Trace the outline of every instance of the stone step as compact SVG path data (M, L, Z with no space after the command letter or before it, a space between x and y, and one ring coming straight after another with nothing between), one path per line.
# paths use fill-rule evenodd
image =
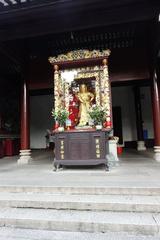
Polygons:
M8 193L0 193L0 207L26 208L58 209L73 210L87 210L110 211L114 211L143 212L156 212L154 213L160 212L160 196L153 196L131 195L76 195L58 194L36 193Z
M44 230L26 229L6 228L2 227L1 229L0 227L0 239L3 240L52 240L50 239L59 240L85 240L114 240L159 240L160 238L155 236L151 236L147 235L148 236L142 235L133 234L118 232L114 233L112 232L100 233L96 232L92 233L88 232L73 232L53 231Z
M103 187L99 186L93 187L87 187L73 186L75 187L70 186L66 187L58 186L54 187L54 186L17 186L19 185L13 186L15 185L3 186L1 184L0 189L0 193L3 192L10 192L21 193L25 192L42 193L54 193L75 194L102 195L107 195L105 194L114 195L148 195L155 196L159 195L160 197L160 187L111 187Z
M139 234L160 236L160 214L148 213L140 213L118 212L113 212L83 211L65 210L31 209L9 208L0 208L0 227L8 227L47 230L59 231L84 232L108 232L106 231L117 232L137 233Z

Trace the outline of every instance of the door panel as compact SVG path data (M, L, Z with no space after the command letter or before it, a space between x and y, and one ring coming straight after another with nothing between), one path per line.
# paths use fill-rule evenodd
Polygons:
M119 106L115 106L117 107L113 107L113 120L114 136L120 137L119 138L119 144L123 144L123 139L122 124L122 118L121 107Z

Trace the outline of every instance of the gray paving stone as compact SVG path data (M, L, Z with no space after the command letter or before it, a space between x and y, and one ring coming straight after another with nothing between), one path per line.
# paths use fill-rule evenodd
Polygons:
M135 152L126 153L121 157L120 162L120 166L112 169L108 172L105 172L103 168L67 168L62 171L58 172L52 172L52 166L53 156L52 152L38 151L33 152L33 161L31 164L23 166L17 166L16 162L18 157L6 158L0 160L0 186L13 185L20 186L24 185L29 186L38 186L73 187L129 187L129 188L134 187L143 187L147 188L151 187L153 188L160 187L159 174L160 168L160 164L154 161L150 156L139 154L135 150Z
M81 194L75 195L71 194L60 194L38 193L8 193L4 192L0 194L0 207L9 207L34 208L57 209L68 209L83 210L116 211L144 212L156 212L154 213L160 212L160 196L154 196L132 195L93 195Z
M9 227L14 226L14 227L40 229L60 231L70 231L101 232L105 232L109 231L118 232L123 231L127 232L131 232L151 235L155 235L159 234L159 224L155 221L154 214L148 213L140 213L118 212L108 212L86 211L60 210L31 209L2 208L0 211L0 227L5 226Z
M60 231L56 232L54 231L50 231L27 229L4 228L0 228L0 239L3 240L70 240L74 239L79 240L160 240L160 237L148 236L150 235L146 236L135 234L137 235L122 233L118 232L118 233L109 232L105 233L96 233L76 232L64 232Z

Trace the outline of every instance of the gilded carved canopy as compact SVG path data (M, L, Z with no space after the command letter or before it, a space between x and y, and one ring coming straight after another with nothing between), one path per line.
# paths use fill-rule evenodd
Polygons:
M106 121L110 123L108 128L111 128L112 122L111 97L110 84L109 80L108 67L108 62L107 60L110 54L110 50L107 49L103 51L95 50L91 51L85 50L72 51L66 54L62 54L56 57L49 57L49 61L54 67L54 107L56 112L59 109L64 108L69 112L71 108L71 94L75 95L79 90L80 83L84 83L88 85L88 87L93 94L94 92L95 98L95 103L96 105L104 107L107 111L106 117Z

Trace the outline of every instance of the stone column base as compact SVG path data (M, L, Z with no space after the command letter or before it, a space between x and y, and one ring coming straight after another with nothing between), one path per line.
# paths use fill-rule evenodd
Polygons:
M110 168L117 166L119 166L119 160L117 154L117 140L110 140L108 141L109 145L109 153L106 157L108 161L108 164Z
M154 159L158 162L160 162L160 146L154 146Z
M32 161L31 154L31 150L29 149L25 149L27 150L20 150L20 156L17 162L19 164L27 164Z
M140 151L145 151L146 149L145 142L143 141L137 141L137 150Z

